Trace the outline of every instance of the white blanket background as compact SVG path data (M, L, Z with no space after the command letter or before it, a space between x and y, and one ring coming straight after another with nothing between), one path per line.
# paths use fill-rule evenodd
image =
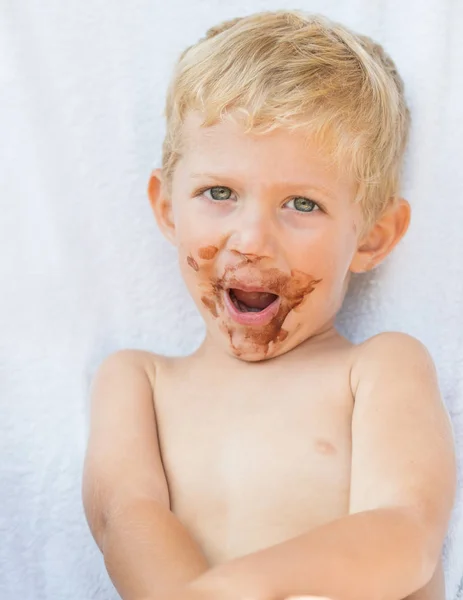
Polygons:
M463 100L463 0L246 0L130 0L0 0L0 459L0 600L107 600L117 598L85 522L80 499L81 472L88 425L88 385L99 362L114 350L131 347L172 354L189 352L200 342L204 328L179 276L175 254L156 230L145 191L151 169L159 165L162 136L164 97L171 69L180 51L203 35L206 28L224 19L266 9L297 8L323 13L379 40L391 54L403 75L413 116L413 130L406 165L404 194L413 205L413 224L394 256L371 276L355 281L339 324L356 341L382 330L401 330L413 334L427 344L437 363L443 392L453 420L460 458L463 452ZM445 551L448 600L463 597L463 499L459 495Z

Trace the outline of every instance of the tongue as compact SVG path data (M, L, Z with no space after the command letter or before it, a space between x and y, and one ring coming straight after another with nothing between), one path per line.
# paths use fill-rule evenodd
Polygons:
M274 294L263 292L248 292L241 290L237 289L233 289L233 293L238 300L249 307L253 308L257 308L263 310L273 302L276 298L278 297Z

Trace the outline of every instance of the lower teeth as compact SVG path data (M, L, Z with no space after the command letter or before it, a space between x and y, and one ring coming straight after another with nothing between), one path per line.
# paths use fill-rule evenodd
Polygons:
M257 308L253 307L250 307L238 301L239 307L242 312L261 312L262 309Z

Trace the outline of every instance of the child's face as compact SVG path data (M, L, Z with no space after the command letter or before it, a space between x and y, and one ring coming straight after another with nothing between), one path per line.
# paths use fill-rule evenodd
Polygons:
M273 357L286 352L307 339L331 330L346 291L350 270L359 270L358 233L362 227L361 208L352 202L355 192L354 181L330 167L316 147L307 141L303 133L278 130L264 135L244 134L240 125L228 120L208 128L201 128L199 115L191 112L184 125L184 151L173 173L171 200L164 200L164 230L178 248L180 267L188 288L206 322L209 334L233 355L251 361Z

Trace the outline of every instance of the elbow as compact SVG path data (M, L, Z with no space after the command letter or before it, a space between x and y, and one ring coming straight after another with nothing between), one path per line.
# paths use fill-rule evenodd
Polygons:
M439 560L439 556L436 557L434 553L429 552L425 547L421 555L420 568L417 589L421 589L425 587L431 580L433 576L437 566Z
M436 545L428 542L427 546L425 548L424 555L422 561L423 565L422 574L422 584L420 589L426 586L430 582L433 577L438 566L441 560L442 546L444 544L440 544L436 549Z
M100 551L103 552L104 537L107 524L107 517L101 503L98 495L93 487L84 479L82 489L82 500L84 512L90 531Z
M424 588L431 580L441 557L442 548L444 535L436 525L427 518L422 515L417 515L416 511L413 512L407 511L407 519L410 525L411 534L409 538L414 540L414 553L417 558L417 589Z

